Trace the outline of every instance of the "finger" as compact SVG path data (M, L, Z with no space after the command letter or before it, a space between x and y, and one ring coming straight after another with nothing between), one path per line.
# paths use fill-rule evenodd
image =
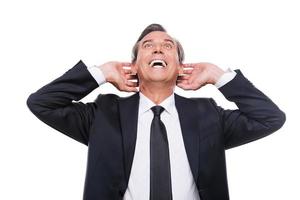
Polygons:
M183 68L194 68L195 66L195 64L193 63L185 63L184 65L183 63Z
M190 79L191 76L189 75L181 74L183 75L179 75L177 78L177 80L186 80Z
M133 87L125 86L123 91L132 92L138 92L138 89L135 87Z
M185 79L188 83L192 85L196 85L201 86L205 84L205 79L202 77L198 75L196 74L198 73L196 73L189 75L189 78L187 79Z
M192 74L193 70L194 69L183 68L183 74Z
M121 86L117 88L121 91L130 92L137 92L138 91L137 87L129 86L126 84L124 84Z
M132 70L130 69L126 69L122 68L124 69L122 70L125 75L128 74L132 74Z
M189 87L195 84L195 83L194 79L188 78L190 79L180 79L178 80L178 84L181 83L179 84L184 84L185 86L189 86Z
M138 82L134 81L129 81L127 80L125 84L127 85L125 86L133 87L137 87L138 86Z
M128 62L121 62L120 64L125 67L131 67L132 65L132 63Z
M202 87L203 86L200 86L195 83L186 83L188 84L184 83L178 83L177 86L185 90L196 90Z
M126 74L125 77L127 80L137 80L138 78L138 76L133 74Z
M121 66L123 70L131 70L132 66L132 64L131 63L127 63L123 62L122 64L121 62Z
M187 80L177 80L177 84L181 84L188 85L189 84Z
M182 83L178 83L177 86L184 90L191 90L190 85Z

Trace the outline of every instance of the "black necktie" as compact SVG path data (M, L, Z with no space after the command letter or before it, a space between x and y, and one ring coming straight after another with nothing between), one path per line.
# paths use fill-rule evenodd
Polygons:
M150 109L154 112L154 117L151 124L150 139L150 200L172 200L171 174L170 169L170 164L168 142L167 135L165 127L163 123L160 118L160 114L164 111L164 108L160 106L155 106Z

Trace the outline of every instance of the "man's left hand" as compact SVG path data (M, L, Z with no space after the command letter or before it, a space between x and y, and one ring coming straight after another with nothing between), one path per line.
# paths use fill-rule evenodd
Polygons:
M183 64L183 74L181 74L178 78L177 82L177 86L185 90L197 90L203 86L207 84L215 84L219 79L225 72L222 69L215 65L210 63L190 63L188 64Z

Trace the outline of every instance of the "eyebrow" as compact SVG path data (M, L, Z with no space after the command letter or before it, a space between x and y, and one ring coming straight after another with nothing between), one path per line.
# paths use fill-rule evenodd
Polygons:
M143 40L142 45L148 42L152 42L154 40L151 39L149 39L144 41Z
M170 39L164 39L164 41L169 42L170 42L174 45L175 45L174 41Z
M165 42L170 42L174 45L175 45L174 41L170 39L164 39ZM153 40L151 39L149 39L144 41L143 40L142 45L148 42L153 42Z

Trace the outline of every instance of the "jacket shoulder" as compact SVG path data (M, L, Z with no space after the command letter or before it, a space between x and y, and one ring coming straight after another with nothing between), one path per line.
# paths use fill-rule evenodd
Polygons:
M175 94L175 97L177 101L181 102L185 102L187 104L199 104L204 105L206 104L212 106L216 106L216 104L213 98L205 97L185 97Z

